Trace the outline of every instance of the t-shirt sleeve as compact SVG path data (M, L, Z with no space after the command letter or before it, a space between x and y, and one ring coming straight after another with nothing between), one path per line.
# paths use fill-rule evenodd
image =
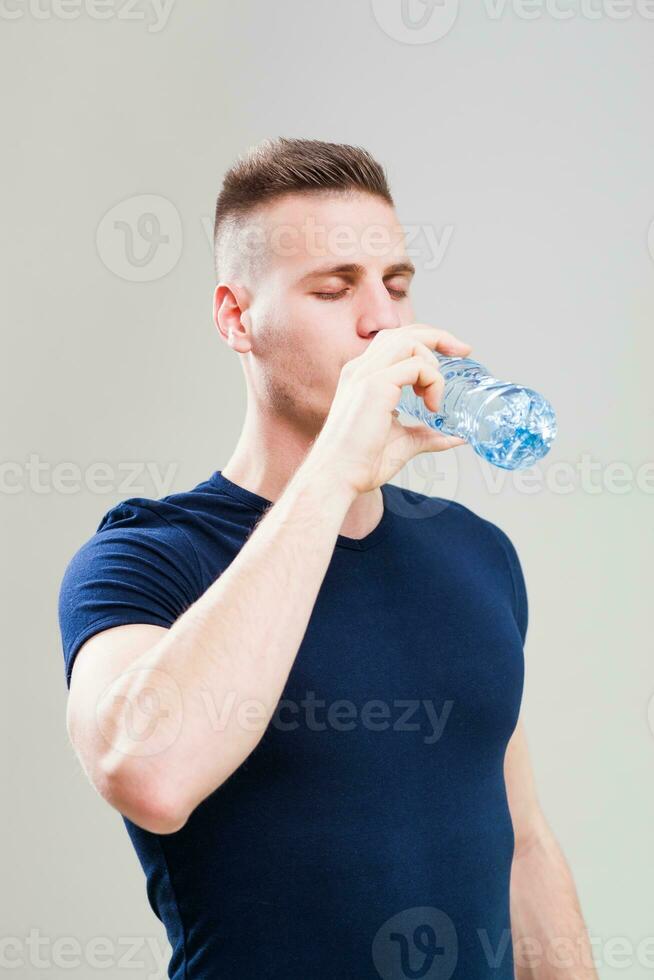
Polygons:
M514 613L523 643L526 641L529 614L527 590L524 575L516 549L508 535L503 530L487 520L485 523L490 527L501 546L506 556L510 571L513 584Z
M58 612L65 666L66 684L69 689L75 657L83 643L95 633L119 625L145 623L169 628L203 591L199 564L190 539L184 530L157 512L153 507L131 499L119 504L105 514L95 534L80 547L66 566L59 591Z

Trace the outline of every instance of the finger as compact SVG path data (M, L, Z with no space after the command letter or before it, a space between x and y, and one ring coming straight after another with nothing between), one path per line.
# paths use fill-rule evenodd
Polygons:
M435 413L440 411L443 401L445 389L445 380L442 374L439 372L433 383L429 386L425 387L417 383L412 386L416 395L424 401L426 408L430 411Z
M428 361L434 361L438 365L439 363L435 356L435 351L422 341L416 341L412 354L418 354L422 353Z
M399 388L405 385L411 385L418 395L423 398L428 409L434 412L438 411L445 385L445 381L438 368L438 364L429 352L427 355L419 353L386 368L380 372L376 372ZM398 395L396 390L392 395L394 399L393 406L397 405Z
M405 385L418 386L425 389L435 382L439 375L438 364L433 358L427 358L421 353L406 358L372 374L371 379L381 377L400 387Z
M427 408L434 412L438 411L443 399L445 387L445 380L443 376L440 372L440 364L435 359L433 351L421 342L417 344L416 354L423 353L428 363L435 363L438 370L438 374L433 384L426 389L418 383L413 385L413 389L416 395L424 400Z
M439 452L465 444L465 440L459 437L444 434L432 429L423 423L419 423L412 425L403 425L403 427L410 436L416 454L423 452Z
M408 328L416 331L421 340L430 348L440 352L457 356L466 356L472 349L472 345L458 338L450 332L424 324L418 324Z
M375 336L364 353L354 359L356 374L372 372L393 363L409 358L421 350L429 352L433 358L435 351L453 356L466 356L473 348L446 331L424 325L414 325L412 326L382 330Z

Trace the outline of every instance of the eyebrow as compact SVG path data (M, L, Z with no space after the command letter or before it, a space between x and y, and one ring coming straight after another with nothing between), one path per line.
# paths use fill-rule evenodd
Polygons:
M302 284L313 279L330 275L339 276L345 278L357 279L362 277L366 271L365 267L356 263L347 263L334 266L328 266L322 267L312 270L303 276L298 282ZM414 264L410 260L397 262L391 265L384 270L384 278L390 276L400 274L407 274L411 276L415 275L416 271Z

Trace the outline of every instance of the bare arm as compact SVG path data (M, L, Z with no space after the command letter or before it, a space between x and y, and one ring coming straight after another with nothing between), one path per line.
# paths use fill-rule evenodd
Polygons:
M148 807L147 794L164 795L157 808L170 817L172 830L182 825L194 808L232 773L256 746L279 700L306 627L334 548L336 537L353 496L347 488L308 465L298 471L280 499L263 518L230 566L151 648L142 654L114 681L100 703L99 724L110 748L103 760L103 772L114 784L114 804L129 818L131 809L137 821Z
M434 411L444 384L433 349L466 355L469 346L434 328L419 325L378 334L362 355L345 364L328 418L311 451L278 500L260 522L232 563L194 604L146 650L125 662L98 699L95 714L97 729L85 722L87 744L94 729L93 770L102 795L134 823L164 834L180 828L198 804L225 781L256 747L275 710L303 637L345 515L356 495L382 485L419 451L439 451L462 443L422 425L403 426L392 416L404 384L411 384Z
M511 915L516 980L597 980L589 939L569 867L539 805L522 720L510 740L505 759L505 775L515 839L515 851L511 875Z

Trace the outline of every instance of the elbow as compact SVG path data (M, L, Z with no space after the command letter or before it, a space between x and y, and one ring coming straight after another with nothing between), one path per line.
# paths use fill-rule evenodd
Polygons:
M124 817L142 829L154 834L163 835L173 834L184 827L190 814L183 805L179 797L179 791L168 785L163 785L161 780L154 778L146 772L147 760L141 760L141 767L126 764L124 759L118 761L110 756L102 760L96 786L102 797Z

